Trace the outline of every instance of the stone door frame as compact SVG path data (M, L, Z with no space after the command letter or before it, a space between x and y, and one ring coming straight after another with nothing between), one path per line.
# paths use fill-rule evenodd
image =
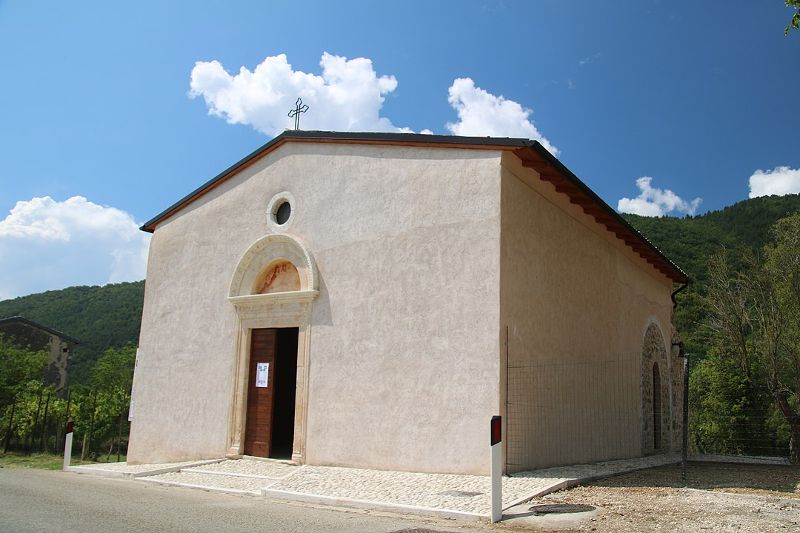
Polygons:
M228 300L235 307L237 318L235 340L233 387L233 398L228 428L228 456L241 456L243 452L247 402L247 386L250 352L251 330L261 328L298 328L297 372L292 460L298 463L304 463L306 455L306 430L307 424L310 342L312 301L318 296L318 274L312 257L305 246L295 238L285 235L269 235L254 242L241 258L233 275ZM291 262L297 269L300 276L300 290L296 291L261 294L252 294L259 274L278 260Z

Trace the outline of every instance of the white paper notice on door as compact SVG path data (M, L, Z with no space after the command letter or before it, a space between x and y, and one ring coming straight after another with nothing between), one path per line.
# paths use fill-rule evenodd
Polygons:
M269 363L257 363L256 376L256 387L263 388L268 388Z

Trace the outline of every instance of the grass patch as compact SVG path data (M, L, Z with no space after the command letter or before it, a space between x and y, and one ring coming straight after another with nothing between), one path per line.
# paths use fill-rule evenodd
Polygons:
M49 454L35 454L27 455L16 453L0 453L0 468L8 467L13 468L28 468L50 470L61 470L63 466L63 457L59 455ZM107 462L117 462L117 457L115 453L110 456L104 455L98 457L98 461L81 461L73 455L71 465L104 463ZM120 455L120 461L124 462L126 459L126 455Z
M0 454L0 467L23 468L30 468L50 470L60 470L63 465L63 457L51 454L35 454L27 455L11 453Z

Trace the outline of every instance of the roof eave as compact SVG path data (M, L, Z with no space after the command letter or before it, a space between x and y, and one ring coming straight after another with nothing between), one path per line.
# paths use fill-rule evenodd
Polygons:
M22 323L35 328L45 331L62 339L63 340L75 345L80 344L80 341L59 331L39 323L20 316L13 316L0 319L0 325L8 323Z
M537 141L531 141L526 151L516 151L523 165L536 171L542 180L551 182L558 192L564 193L570 198L570 202L579 206L587 214L593 217L599 224L603 225L646 261L676 283L688 283L690 279L688 275L592 190ZM526 154L534 154L533 158L526 157Z

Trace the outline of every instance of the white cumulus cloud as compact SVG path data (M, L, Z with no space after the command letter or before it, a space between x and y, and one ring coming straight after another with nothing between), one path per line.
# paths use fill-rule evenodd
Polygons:
M0 300L41 291L75 285L93 285L144 279L149 240L149 235L141 232L131 215L119 209L98 205L78 195L61 202L46 196L18 202L0 223Z
M378 76L370 59L364 58L349 59L324 52L321 58L322 75L318 75L293 69L285 54L267 57L251 71L243 67L234 75L229 74L219 61L197 61L192 71L189 96L203 97L211 115L223 118L232 124L246 124L265 134L272 136L294 126L294 120L287 115L299 96L310 109L300 117L301 130L368 131L411 131L396 126L387 118L379 115L386 95L394 91L398 84L394 76Z
M663 216L675 211L690 215L694 215L701 203L702 198L696 198L690 201L686 201L670 190L657 188L652 186L652 177L642 176L635 181L641 193L635 198L621 198L618 202L617 211L622 212L636 214L644 216Z
M770 170L757 170L749 177L750 198L773 195L783 195L800 193L800 169L793 169L787 166L780 166Z
M449 89L448 101L458 114L458 121L454 123L447 123L447 130L456 135L473 136L522 137L539 141L551 154L558 155L559 150L548 141L536 128L531 118L532 110L525 108L515 101L494 95L476 86L471 78L457 78Z

